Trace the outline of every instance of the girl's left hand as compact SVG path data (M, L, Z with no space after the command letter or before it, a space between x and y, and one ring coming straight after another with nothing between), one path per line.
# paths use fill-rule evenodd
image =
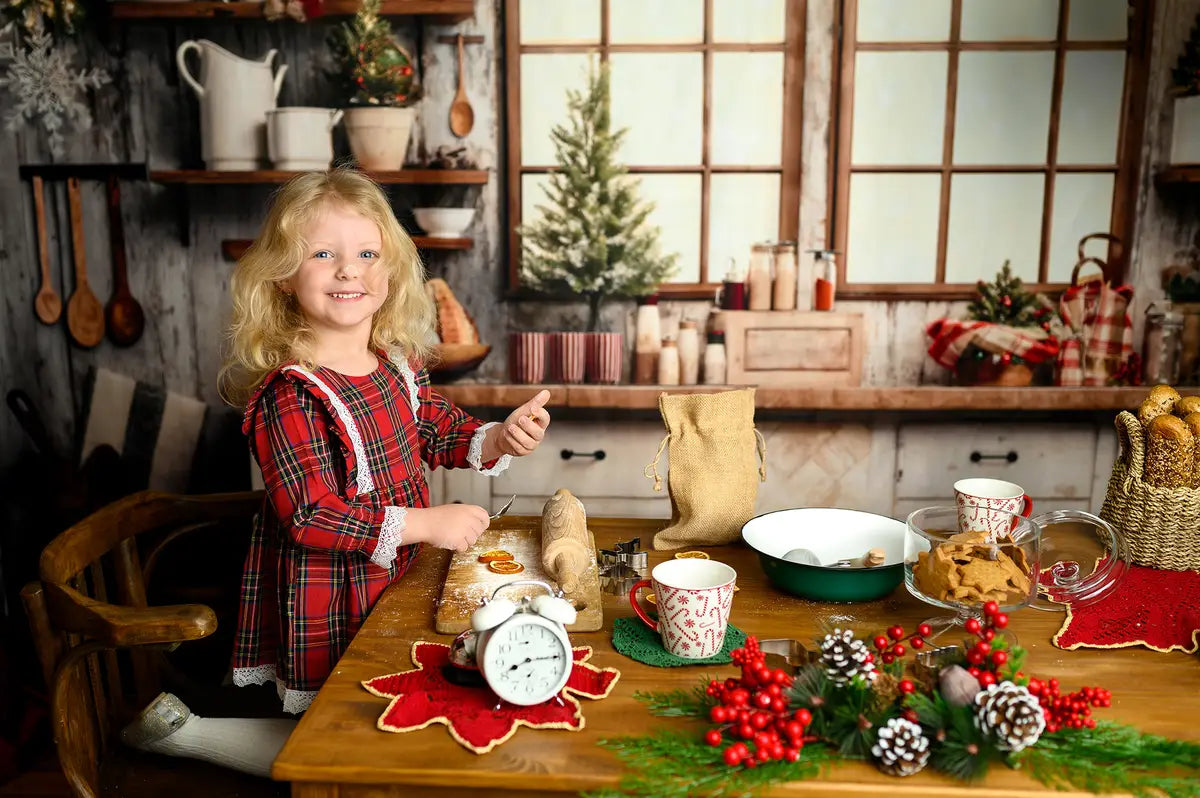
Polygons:
M543 389L529 401L512 412L502 425L495 427L490 431L500 432L494 440L497 451L501 454L520 456L528 455L536 449L543 439L550 422L550 417L544 406L550 399L550 392Z

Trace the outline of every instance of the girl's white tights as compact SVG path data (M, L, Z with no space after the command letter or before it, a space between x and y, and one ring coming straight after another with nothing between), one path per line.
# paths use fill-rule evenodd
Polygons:
M121 736L125 743L139 749L156 753L197 759L262 777L269 777L272 764L298 722L288 719L232 718L206 718L193 714L174 694L162 693L143 713L122 731Z

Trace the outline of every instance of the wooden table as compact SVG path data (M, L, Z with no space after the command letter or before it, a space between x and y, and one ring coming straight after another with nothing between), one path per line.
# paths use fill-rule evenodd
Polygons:
M619 759L596 741L670 724L682 729L688 720L654 717L632 693L695 686L705 674L736 675L735 666L658 668L642 665L614 651L611 641L612 619L633 614L624 596L605 596L605 629L599 632L571 635L574 645L591 645L594 665L619 668L622 677L608 698L598 701L581 700L587 727L578 732L522 729L487 755L477 755L456 744L442 724L403 734L381 732L374 725L388 702L369 694L359 683L371 677L411 669L410 648L417 639L449 643L451 636L434 634L434 610L451 553L427 548L409 574L382 597L276 760L272 777L292 782L292 794L298 798L370 798L435 795L565 795L618 784L621 775ZM1113 707L1098 710L1098 716L1169 737L1200 740L1200 666L1195 657L1179 652L1164 654L1141 648L1063 651L1049 643L1064 616L1027 609L1014 614L1010 628L1029 651L1026 672L1059 678L1065 689L1097 684L1113 691ZM862 604L826 604L803 601L770 587L753 551L739 543L705 550L737 569L740 590L733 604L731 622L759 638L795 637L809 645L824 624L850 626L866 638L898 622L910 630L935 611L909 595L902 584L887 600ZM853 762L838 766L824 779L794 782L774 789L769 795L838 796L995 796L1078 795L1053 792L1020 772L994 766L984 782L970 787L929 771L904 779L886 777L868 763ZM665 522L648 520L589 519L599 547L636 536L647 542ZM651 566L672 556L669 552L650 552ZM705 725L694 723L698 735Z

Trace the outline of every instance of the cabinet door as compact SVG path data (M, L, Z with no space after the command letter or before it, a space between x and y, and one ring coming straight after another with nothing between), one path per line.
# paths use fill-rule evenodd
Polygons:
M953 485L957 480L972 477L990 477L1017 483L1032 497L1090 500L1092 496L1097 443L1096 427L1092 424L1025 424L1006 422L990 422L974 424L904 424L899 428L897 457L898 469L896 499L918 498L953 502Z

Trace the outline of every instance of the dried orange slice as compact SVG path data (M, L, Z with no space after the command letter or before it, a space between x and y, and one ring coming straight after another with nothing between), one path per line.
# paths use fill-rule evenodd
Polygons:
M484 563L489 563L495 561L502 561L513 560L514 556L509 552L497 549L487 551L478 556L478 561Z
M709 559L709 555L705 552L692 550L694 551L688 551L678 552L674 554L674 557L678 559L686 559L690 558L699 559Z
M496 573L505 574L514 574L522 572L525 568L524 565L513 560L496 560L487 563L488 569Z

